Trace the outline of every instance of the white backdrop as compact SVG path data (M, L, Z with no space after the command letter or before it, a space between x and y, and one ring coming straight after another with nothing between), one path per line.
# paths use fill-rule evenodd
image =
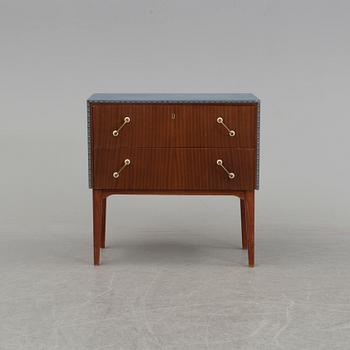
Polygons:
M1 170L0 177L0 231L10 234L32 232L55 234L65 230L87 234L91 232L91 201L87 178L86 101L93 92L252 92L262 100L261 156L261 189L257 194L257 230L279 225L282 234L289 234L287 227L328 226L341 231L350 227L349 208L349 151L350 3L346 1L278 1L187 0L167 1L162 0L140 1L1 1L0 26L1 127L0 132ZM230 198L184 197L112 198L110 208L109 225L118 228L118 220L134 219L141 211L155 220L161 214L164 221L192 218L197 207L211 220L232 216L239 223L238 202Z

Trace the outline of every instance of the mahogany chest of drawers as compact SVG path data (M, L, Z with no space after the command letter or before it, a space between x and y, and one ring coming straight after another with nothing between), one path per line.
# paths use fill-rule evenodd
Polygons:
M87 100L88 127L89 185L93 193L93 218L94 264L100 265L100 249L105 247L106 197L115 194L145 194L232 195L240 198L241 212L242 243L243 249L248 249L249 266L254 266L254 191L259 187L259 118L260 102L253 94L94 94Z

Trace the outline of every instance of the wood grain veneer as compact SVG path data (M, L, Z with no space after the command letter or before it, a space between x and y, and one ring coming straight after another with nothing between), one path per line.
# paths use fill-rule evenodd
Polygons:
M153 190L201 190L205 191L220 190L253 190L255 186L255 161L256 157L255 150L249 149L209 148L128 148L121 147L112 149L94 149L94 168L93 185L95 189ZM230 179L223 169L216 164L218 159L223 160L224 166L235 174L235 178ZM125 159L130 159L131 164L124 169L116 180L112 174L121 168Z
M256 122L257 104L236 105L170 104L94 104L92 108L92 122L94 142L95 147L111 148L120 147L215 147L256 148L257 129ZM218 117L222 117L226 125L236 133L235 137L230 137L226 129L216 121ZM124 126L116 138L112 133L122 125L126 116L130 118L130 122Z

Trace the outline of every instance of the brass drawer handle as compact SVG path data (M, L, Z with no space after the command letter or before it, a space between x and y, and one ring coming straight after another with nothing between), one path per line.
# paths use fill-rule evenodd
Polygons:
M125 159L124 161L124 165L116 172L113 173L113 177L116 178L118 178L120 174L124 169L127 166L131 164L131 163L130 159Z
M222 117L218 117L217 119L217 123L222 124L224 127L228 132L229 136L233 137L234 135L235 137L235 131L228 128L228 127L224 122L224 121Z
M120 130L127 124L130 123L131 120L130 117L125 117L124 120L123 124L117 129L112 132L113 136L115 136L115 137L119 135Z
M229 179L233 179L235 176L236 175L232 172L229 172L225 166L223 165L223 161L220 159L219 158L216 162L218 166L222 167L227 174L228 174Z

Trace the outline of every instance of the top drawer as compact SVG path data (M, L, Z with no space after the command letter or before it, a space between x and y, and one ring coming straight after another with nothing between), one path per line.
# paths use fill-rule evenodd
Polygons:
M94 148L137 147L213 147L256 148L257 132L257 104L149 104L97 103L91 105L91 135Z

